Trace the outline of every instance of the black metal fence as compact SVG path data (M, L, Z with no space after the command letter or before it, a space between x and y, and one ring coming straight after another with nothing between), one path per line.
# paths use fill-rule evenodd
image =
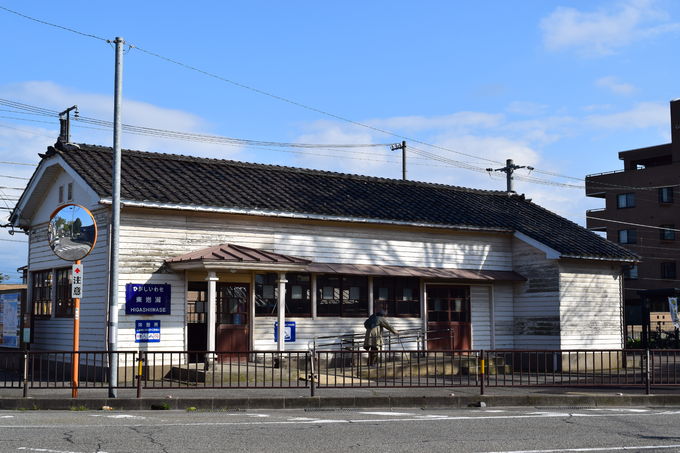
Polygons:
M99 388L136 389L139 398L146 389L257 389L290 388L309 389L314 396L316 389L333 388L467 387L478 387L482 395L487 387L637 387L651 391L652 387L680 386L680 349L648 350L475 350L446 351L401 350L364 351L344 350L215 352L197 351L119 351L113 354L102 351L60 352L0 351L0 388L22 389L25 397L34 389L61 388ZM109 385L109 369L111 362L117 366L117 383ZM71 374L73 360L78 363L79 377L74 386Z

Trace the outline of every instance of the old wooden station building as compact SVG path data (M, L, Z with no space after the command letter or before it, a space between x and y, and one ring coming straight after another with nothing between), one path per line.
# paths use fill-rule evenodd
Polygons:
M636 255L518 195L435 184L212 159L123 150L122 165L118 346L120 350L273 350L305 350L314 338L363 332L363 319L377 308L384 308L396 329L452 329L454 337L427 343L428 348L551 348L622 348L622 264L636 262ZM110 222L112 152L110 148L58 143L47 150L13 212L11 223L29 232L28 298L33 318L33 350L71 349L73 306L70 297L70 264L54 256L46 242L49 215L61 204L77 203L92 211L99 227L99 239L93 252L83 260L85 276L81 306L81 350L105 350L107 342L108 226ZM275 322L287 323L286 339L275 340Z

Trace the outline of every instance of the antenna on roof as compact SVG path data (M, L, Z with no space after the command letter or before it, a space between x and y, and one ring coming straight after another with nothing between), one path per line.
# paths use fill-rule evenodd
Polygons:
M534 170L534 168L530 166L521 166L515 165L512 159L506 159L506 166L501 168L495 169L491 168L487 168L486 171L491 172L495 171L506 172L507 190L508 194L515 193L513 186L513 172L518 169L525 168L529 170Z
M62 143L70 143L70 112L75 110L75 118L78 118L79 114L77 104L59 113L60 129L60 134L57 140Z

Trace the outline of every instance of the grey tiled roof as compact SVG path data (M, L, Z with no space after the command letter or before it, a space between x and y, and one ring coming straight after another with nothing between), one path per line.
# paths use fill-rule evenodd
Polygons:
M124 150L122 154L121 199L157 203L269 211L307 215L365 219L464 228L475 228L521 232L566 256L619 260L637 260L636 255L582 227L539 206L519 195L509 195L504 192L477 190L445 185L361 176L304 169L166 154ZM57 153L103 198L111 196L112 148L89 145L48 148L48 156Z

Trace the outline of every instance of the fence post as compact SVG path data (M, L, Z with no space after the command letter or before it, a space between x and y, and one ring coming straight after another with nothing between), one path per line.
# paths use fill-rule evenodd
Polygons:
M310 364L310 376L309 374L310 381L311 397L315 397L315 378L316 380L315 371L315 364L316 350L314 346L312 349L308 351L309 358Z
M646 347L645 352L646 352L645 369L646 392L647 396L651 394L651 376L650 353L650 349Z
M484 350L480 350L480 372L479 374L481 379L480 380L480 395L484 395L485 387L485 359Z
M28 387L29 355L28 350L24 349L23 360L23 398L27 397L28 393Z
M140 352L139 354L137 370L137 390L136 397L141 399L142 382L143 366L145 362L143 354L143 352Z

